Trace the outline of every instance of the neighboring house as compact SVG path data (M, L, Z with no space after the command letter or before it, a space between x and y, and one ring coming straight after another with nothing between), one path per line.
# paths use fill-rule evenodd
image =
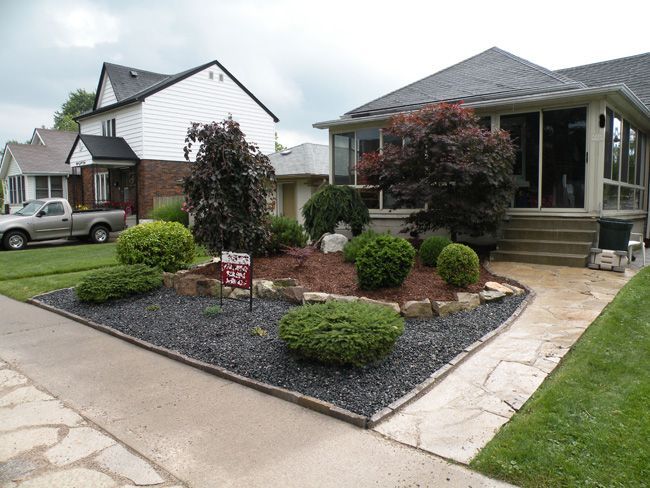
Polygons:
M307 143L299 145L270 155L269 158L275 170L277 183L276 203L276 214L296 219L301 225L304 220L302 216L302 208L316 190L329 180L329 149L326 145Z
M192 122L207 123L231 118L239 123L249 142L256 143L262 152L268 154L274 150L276 116L216 60L174 75L161 74L104 62L100 75L93 110L78 117L80 132L68 157L68 162L82 177L82 199L88 205L120 206L142 218L148 217L157 199L182 195L182 179L189 173L189 166L184 158L183 149L188 128Z
M493 258L501 259L583 266L596 233L596 218L603 215L634 221L636 232L645 232L648 213L648 135L650 131L650 53L556 71L549 70L497 48L492 48L477 55L349 111L338 119L314 124L316 128L329 129L331 150L330 183L359 186L376 226L398 229L411 209L395 208L390 196L361 185L355 170L357 160L366 152L380 149L390 136L383 132L391 116L415 110L435 102L461 102L475 110L485 128L508 130L517 149L514 173L517 188Z
M40 198L59 197L69 199L74 205L75 201L73 177L69 165L64 164L77 135L73 132L52 130L39 128L34 130L30 143L23 144L11 143L7 144L0 164L0 177L3 187L5 206L4 212L12 213L21 208L26 201Z

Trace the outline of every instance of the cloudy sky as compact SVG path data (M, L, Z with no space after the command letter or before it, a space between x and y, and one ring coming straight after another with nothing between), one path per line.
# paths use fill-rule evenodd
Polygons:
M205 1L191 0L121 1L60 0L52 1L0 0L0 74L0 144L9 139L26 140L35 126L52 126L52 114L75 88L95 89L103 60L163 73L175 73L217 58L282 120L278 125L279 141L289 146L307 141L327 143L325 132L311 128L312 123L333 118L376 97L496 45L533 62L554 69L650 51L649 23L650 1L615 2L527 1L433 1L275 0Z

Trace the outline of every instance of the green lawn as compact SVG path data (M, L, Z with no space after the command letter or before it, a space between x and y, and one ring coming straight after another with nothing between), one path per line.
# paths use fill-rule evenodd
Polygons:
M557 369L524 406L471 463L472 467L488 475L525 487L635 487L650 486L650 267L640 272L630 281L590 327Z

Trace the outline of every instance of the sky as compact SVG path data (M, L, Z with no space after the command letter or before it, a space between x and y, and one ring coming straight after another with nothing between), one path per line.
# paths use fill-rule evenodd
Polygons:
M327 132L311 128L314 122L334 119L357 106L494 46L551 69L580 65L650 51L650 2L646 1L474 1L401 1L219 0L94 1L81 0L29 1L0 0L0 145L9 139L27 140L36 126L52 127L53 115L70 93L78 88L95 91L103 61L164 73L175 73L217 59L281 119L277 126L278 141L289 147L305 142L327 143Z

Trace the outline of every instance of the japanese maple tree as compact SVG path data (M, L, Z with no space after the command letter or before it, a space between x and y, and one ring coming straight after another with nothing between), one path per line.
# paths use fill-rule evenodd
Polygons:
M238 122L228 120L206 124L193 123L187 133L184 150L185 159L190 162L191 172L184 180L185 208L194 215L193 232L196 240L214 254L226 251L259 252L264 248L270 237L269 228L269 213L272 209L275 179L274 170L269 160L256 145L247 142ZM190 157L193 147L197 147L195 162Z
M454 241L459 233L478 235L496 230L511 200L514 188L512 176L514 151L508 132L499 130L492 132L481 128L474 111L459 104L442 103L428 106L415 112L394 116L384 134L403 139L403 145L385 144L382 151L366 154L358 164L359 174L370 184L375 185L395 198L397 204L405 208L421 208L408 217L406 230L417 233L444 228L449 230Z

